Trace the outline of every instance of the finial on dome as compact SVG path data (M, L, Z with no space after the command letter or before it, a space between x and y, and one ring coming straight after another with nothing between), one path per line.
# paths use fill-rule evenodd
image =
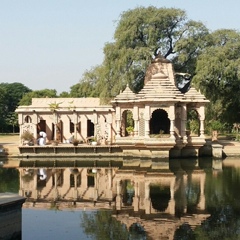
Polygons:
M153 63L158 62L166 63L170 63L170 61L163 56L160 51L158 53L152 61Z

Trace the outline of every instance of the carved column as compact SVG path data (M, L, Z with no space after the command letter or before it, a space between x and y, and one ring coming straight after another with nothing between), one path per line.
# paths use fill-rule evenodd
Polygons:
M204 172L202 175L201 173L200 180L200 197L198 205L199 209L204 210L205 210L206 201L205 200L205 185L206 175Z
M174 196L175 190L174 192L175 186L175 177L170 183L170 190L171 198L168 205L169 207L169 213L173 215L175 214L175 201Z
M133 111L134 126L134 137L137 137L139 134L139 111L138 106L134 106Z
M109 142L107 143L112 143L112 114L111 110L109 110L107 123L108 125L108 130L107 128L108 133L107 131L108 136L107 141Z
M34 170L33 185L33 190L32 195L33 193L33 197L36 201L38 199L38 195L37 184L37 179L38 175L37 174L37 170Z
M150 131L150 125L149 127L150 119L150 108L149 106L145 106L145 117L144 115L145 121L145 137L149 137Z
M182 105L181 118L181 137L183 138L183 142L186 143L187 141L186 129L187 115L187 108L186 104L184 104Z
M77 125L78 123L77 114L75 110L73 110L73 117L74 131L74 138L77 138Z
M116 204L116 208L117 210L121 210L122 204L121 189L121 182L119 179L116 184L117 184L117 189Z
M133 199L133 201L134 211L138 211L139 209L139 183L137 182L135 182L134 186L135 190L134 188L135 192L135 195Z
M149 182L145 182L145 212L146 214L150 214L151 212L151 208L150 193L150 184Z
M54 181L55 179L54 186L54 199L55 201L58 197L58 192L57 188L58 182L58 177L57 170L54 174Z
M206 137L204 135L204 126L205 114L204 109L205 111L204 106L200 106L199 111L200 125L200 137L204 137L202 138Z
M169 107L169 111L170 127L170 138L174 138L175 139L174 133L175 119L175 106L173 105Z
M97 134L97 130L96 132L97 128L96 126L98 123L98 118L96 110L93 110L93 117L94 131L94 136L98 135Z
M58 118L57 113L54 109L53 115L54 125L54 140L57 140L57 126Z
M97 201L98 197L98 180L99 176L98 175L98 170L95 175L94 173L94 201Z
M118 105L116 108L116 133L117 133L116 137L120 137L120 129L121 115L120 108Z

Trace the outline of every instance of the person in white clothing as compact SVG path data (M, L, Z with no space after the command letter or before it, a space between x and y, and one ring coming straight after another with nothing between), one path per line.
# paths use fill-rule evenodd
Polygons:
M40 146L45 145L46 145L46 141L47 135L44 131L40 131L39 133L40 137L38 140L38 145L42 145Z

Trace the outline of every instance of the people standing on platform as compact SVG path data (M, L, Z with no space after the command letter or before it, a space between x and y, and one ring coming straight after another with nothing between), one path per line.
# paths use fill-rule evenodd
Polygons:
M47 134L43 131L41 131L39 132L40 138L38 138L38 145L42 146L45 145L46 145Z

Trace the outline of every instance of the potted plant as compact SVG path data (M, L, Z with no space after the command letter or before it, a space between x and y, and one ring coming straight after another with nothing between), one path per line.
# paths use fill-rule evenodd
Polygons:
M128 126L126 129L126 130L128 134L128 135L132 136L134 133L134 127L132 126Z
M34 138L33 133L28 130L27 130L23 132L21 136L22 141L23 139L23 144L26 145L34 145Z
M91 144L91 145L96 146L97 145L97 141L96 137L92 139Z
M77 139L73 139L72 142L72 144L75 146L79 146L77 145L81 142Z

